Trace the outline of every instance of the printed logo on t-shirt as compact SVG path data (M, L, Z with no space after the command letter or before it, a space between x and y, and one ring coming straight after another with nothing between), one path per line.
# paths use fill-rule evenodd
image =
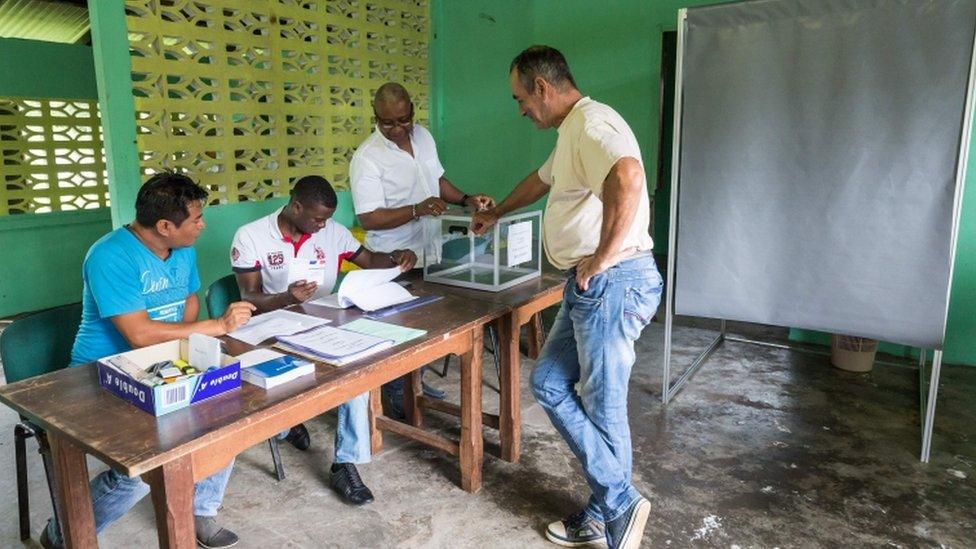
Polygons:
M185 300L173 302L146 310L150 320L165 322L178 322L182 321L185 307Z
M271 252L267 254L267 258L269 267L273 269L281 269L284 264L284 254L280 250L275 252Z
M318 245L314 245L314 249L316 257L319 262L324 262L325 260L325 252Z
M155 279L152 278L152 274L148 271L143 271L140 277L142 285L142 292L144 295L158 292L168 289L170 286L170 281L165 276L161 276Z
M237 262L240 257L240 252L236 247L232 247L231 253L231 257L232 261Z

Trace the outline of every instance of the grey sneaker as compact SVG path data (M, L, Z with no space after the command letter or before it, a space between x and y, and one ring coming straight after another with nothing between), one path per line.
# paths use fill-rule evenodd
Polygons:
M194 516L194 523L197 543L202 547L209 549L219 549L231 547L237 544L239 540L238 536L233 532L218 525L215 517Z
M640 496L627 510L617 518L607 523L606 528L608 544L611 549L637 549L640 545L650 510L650 501Z
M606 545L606 537L603 523L591 518L582 509L565 518L547 525L546 538L558 545L569 547L601 547Z

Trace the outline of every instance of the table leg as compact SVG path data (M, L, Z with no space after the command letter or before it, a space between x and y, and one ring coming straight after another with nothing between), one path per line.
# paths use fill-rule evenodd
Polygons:
M379 453L382 449L383 443L383 436L381 431L377 425L377 418L383 414L382 409L381 392L381 388L375 388L369 392L369 423L370 431L371 451L374 455Z
M480 491L482 481L483 442L482 435L482 369L483 335L482 326L472 329L472 347L461 356L461 433L459 447L462 490L473 493Z
M415 427L422 427L422 410L419 402L419 398L422 393L421 369L417 369L407 374L404 390L404 412L407 423Z
M195 536L193 510L193 501L194 491L192 457L186 455L145 474L144 478L151 487L151 496L154 506L159 544L160 548L183 549L195 549L197 545Z
M519 329L517 316L514 312L497 319L496 326L498 331L500 378L500 407L499 414L500 448L501 458L506 461L517 462L519 458L521 437L520 398L520 372Z
M527 335L528 341L526 356L534 360L538 358L542 347L545 341L545 336L542 319L541 312L537 312L531 318L528 323L528 331Z
M71 441L49 431L48 438L51 449L57 484L57 495L62 513L61 520L62 535L66 546L71 549L96 548L97 542L91 496L89 486L89 477L85 453Z

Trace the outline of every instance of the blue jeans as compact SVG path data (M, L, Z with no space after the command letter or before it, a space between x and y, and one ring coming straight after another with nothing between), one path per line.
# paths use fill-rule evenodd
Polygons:
M149 486L138 477L128 477L112 469L95 476L90 482L96 533L100 532L127 512L140 500L150 492ZM194 516L216 516L222 500L234 464L233 460L227 467L195 484L193 510ZM48 535L51 540L61 540L56 515L47 525Z
M634 342L653 317L660 301L663 283L652 256L643 256L624 261L591 279L586 292L581 292L575 282L575 269L570 270L562 304L542 350L531 380L534 395L581 464L591 492L586 508L588 516L602 522L617 519L640 495L631 483L633 457L627 410L628 383L635 357Z
M334 462L359 464L371 462L371 445L369 427L369 393L364 393L339 406L334 446ZM279 440L284 439L288 433L287 429L278 435Z

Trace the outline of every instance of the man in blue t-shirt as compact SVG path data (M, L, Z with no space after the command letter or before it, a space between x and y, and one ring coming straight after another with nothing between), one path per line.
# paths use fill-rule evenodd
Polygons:
M233 331L250 319L254 306L242 301L231 304L221 318L197 321L200 304L195 293L200 285L193 244L205 227L201 212L208 193L187 176L171 173L159 173L150 178L140 189L136 201L136 221L102 237L90 248L83 265L83 307L82 320L72 351L72 365L87 363L106 356L179 338L195 333L217 336ZM100 531L122 516L149 492L149 486L137 477L129 477L110 469L93 478L90 483L96 531ZM234 462L225 469L195 484L194 507L196 538L200 545L210 548L231 547L238 542L238 535L217 525L216 516ZM60 548L63 544L56 518L52 518L39 539L44 548Z

